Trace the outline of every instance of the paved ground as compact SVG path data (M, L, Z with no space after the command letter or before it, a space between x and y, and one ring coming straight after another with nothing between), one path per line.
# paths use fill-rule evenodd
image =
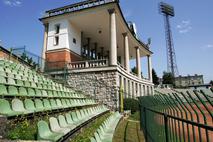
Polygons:
M145 142L144 138L143 133L144 132L140 131L140 126L138 121L134 121L125 119L123 120L121 120L118 126L114 135L113 142Z

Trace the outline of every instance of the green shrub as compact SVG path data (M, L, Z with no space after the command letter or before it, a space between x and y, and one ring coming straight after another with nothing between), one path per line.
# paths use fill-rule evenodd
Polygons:
M7 138L13 140L18 140L16 139L25 140L35 140L36 133L37 129L36 124L31 122L28 120L23 120L25 121L17 122L10 122L10 127L7 132Z
M126 98L125 100L124 98L124 110L131 110L132 114L139 110L139 101L135 99L130 98Z

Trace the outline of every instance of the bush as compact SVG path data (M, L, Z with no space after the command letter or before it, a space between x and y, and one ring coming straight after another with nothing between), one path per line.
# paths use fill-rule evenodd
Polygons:
M139 101L135 99L130 98L126 98L125 100L124 98L124 110L131 110L132 114L136 112L137 111L139 111Z

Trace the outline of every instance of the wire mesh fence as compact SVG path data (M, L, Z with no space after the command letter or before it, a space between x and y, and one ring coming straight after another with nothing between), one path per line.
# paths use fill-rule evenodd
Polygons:
M209 142L213 141L213 89L205 89L200 91L196 90L186 90L175 93L170 93L164 94L156 92L154 96L144 96L140 98L140 104L141 128L143 129L146 139L146 141L151 142Z

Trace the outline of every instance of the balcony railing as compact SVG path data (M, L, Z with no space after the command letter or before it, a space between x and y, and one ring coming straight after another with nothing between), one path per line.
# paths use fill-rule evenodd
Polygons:
M85 1L74 4L59 8L47 11L46 12L44 16L43 17L43 18L59 15L66 13L82 10L83 9L97 6L102 5L104 4L114 2L119 0L88 0L86 1Z
M100 67L109 66L108 61L109 60L104 59L102 60L94 60L84 61L72 62L67 64L67 69L76 69L91 68L95 68Z

